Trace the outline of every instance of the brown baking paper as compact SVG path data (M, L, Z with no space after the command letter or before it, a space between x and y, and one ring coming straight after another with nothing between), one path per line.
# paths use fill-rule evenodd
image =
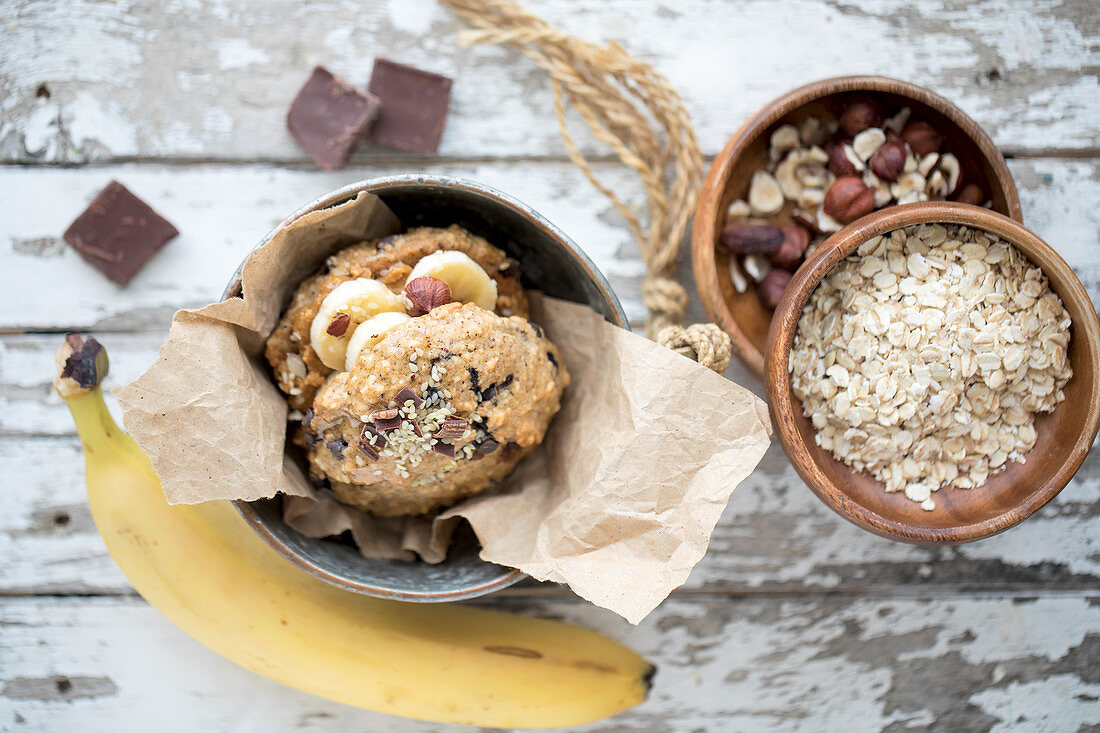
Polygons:
M363 192L353 201L300 218L251 255L241 275L244 295L194 311L179 311L156 363L137 381L116 389L126 428L149 455L170 503L192 503L217 499L256 499L284 493L284 517L292 527L309 536L327 536L349 530L365 556L442 559L456 521L469 520L482 545L482 559L522 570L537 579L565 583L579 595L637 624L686 578L705 553L710 536L735 487L760 461L769 443L770 425L764 403L746 390L690 360L605 321L590 308L532 293L532 317L558 346L573 378L544 442L494 491L458 504L436 518L376 518L337 503L327 490L315 490L285 450L287 405L260 365L262 347L292 289L337 248L400 230L397 220L376 197Z

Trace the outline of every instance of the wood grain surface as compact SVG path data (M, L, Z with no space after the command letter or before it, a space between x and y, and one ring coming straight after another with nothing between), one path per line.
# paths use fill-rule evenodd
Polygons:
M73 327L94 331L112 353L112 385L132 380L153 361L174 309L215 299L243 255L283 216L327 190L367 177L415 170L464 175L497 187L532 205L577 241L607 275L635 324L643 319L639 290L644 270L622 220L564 156L546 79L527 59L495 48L458 49L454 19L431 0L164 0L10 0L0 8L0 491L0 730L461 731L366 713L290 690L234 666L191 640L133 594L96 535L85 503L79 442L49 383L58 334ZM736 490L705 557L684 587L637 628L561 589L529 582L480 601L485 606L583 623L634 646L661 667L649 702L587 731L1071 731L1100 729L1100 452L1093 450L1070 485L1034 517L998 537L959 547L919 548L878 539L837 517L812 494L774 444L758 469ZM942 93L980 123L1010 160L1027 225L1057 249L1084 282L1095 307L1100 299L1100 17L1092 0L877 2L730 0L543 0L536 10L551 21L594 42L613 37L667 74L681 92L709 157L761 104L805 82L843 73L878 73L912 81ZM439 160L364 145L346 171L316 171L284 130L285 108L315 63L364 85L375 56L385 56L455 77L452 111ZM65 246L59 234L112 177L121 180L182 231L125 289L112 285ZM583 148L601 155L600 172L631 204L642 201L637 183L589 138L581 136ZM762 383L735 363L726 375L762 395ZM692 282L685 256L680 277Z

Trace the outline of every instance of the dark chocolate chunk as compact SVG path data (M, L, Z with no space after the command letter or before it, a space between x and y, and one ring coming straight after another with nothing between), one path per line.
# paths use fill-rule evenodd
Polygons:
M380 101L372 93L360 91L322 67L318 66L295 98L287 115L287 125L290 133L321 169L336 170L344 166L361 140L379 117Z
M467 429L469 424L469 420L453 416L447 416L443 423L437 431L432 437L438 439L454 439L461 438Z
M499 446L499 442L489 436L478 445L475 448L476 453L483 455L487 455L495 451Z
M65 240L87 261L96 267L111 280L125 286L148 260L170 240L178 235L177 229L117 181L111 181L72 223L63 235Z
M344 451L347 447L348 443L340 437L331 441L327 441L325 445L336 459L339 460L343 459Z
M373 437L372 443L374 447L380 450L386 447L388 440L382 432L374 426L369 424L363 424L361 434L362 439L370 442Z
M342 337L346 333L350 323L350 315L346 313L339 313L329 324L326 330L328 334L338 338Z
M411 400L413 403L414 407L420 407L423 403L423 399L410 389L406 387L404 388L397 394L396 399L397 404L402 405Z
M369 139L378 143L413 152L436 155L447 117L452 80L446 77L380 58L375 60L371 78L368 86L369 92L381 101L381 113L368 134Z
M455 448L453 445L442 443L436 443L431 446L432 451L454 459L455 453Z
M508 375L503 381L491 385L483 391L482 391L480 396L482 401L487 401L495 398L500 390L506 389L514 380L514 375Z
M361 439L358 444L358 448L362 454L363 454L373 461L377 461L379 459L380 455L378 451L378 447L373 445L366 439Z
M66 360L60 376L73 379L82 389L93 389L100 381L105 374L98 374L97 367L97 359L103 351L101 344L93 338L84 339L80 334L71 333L66 336L66 341L73 350Z
M378 430L387 431L399 428L403 419L400 416L398 408L391 408L372 412L369 416L370 419Z
M419 437L423 437L423 433L421 428L418 422L414 419L410 418L408 421L413 429L414 433Z
M468 372L471 384L471 390L476 393L480 392L479 374L476 369L472 368L468 368Z
M559 365L557 360L553 353L548 351L546 354L548 359L553 365L557 369Z
M543 329L537 324L533 322L529 322L529 324L535 333L537 337L542 338L544 335Z

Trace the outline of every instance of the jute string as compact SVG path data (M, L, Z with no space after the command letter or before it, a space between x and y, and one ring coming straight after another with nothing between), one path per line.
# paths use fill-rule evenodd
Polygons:
M460 32L459 45L502 44L512 46L549 73L559 128L569 156L593 185L611 201L638 242L648 271L641 290L647 311L646 335L720 373L729 364L731 343L728 335L713 323L682 327L690 296L675 278L679 247L695 205L702 177L702 156L682 100L663 75L648 64L633 58L613 40L602 48L562 32L509 0L440 0L474 29ZM599 179L570 132L566 120L566 103L580 115L595 138L606 145L642 179L647 199L645 223L613 190Z

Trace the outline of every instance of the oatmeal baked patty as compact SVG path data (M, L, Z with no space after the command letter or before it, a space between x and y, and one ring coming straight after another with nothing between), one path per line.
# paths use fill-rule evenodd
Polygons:
M560 406L561 393L570 380L556 346L546 339L538 327L519 317L502 317L470 304L451 303L392 328L377 344L363 352L353 370L336 374L317 398L305 421L303 435L312 471L329 480L338 500L381 516L421 514L478 493L510 472L541 441Z
M334 254L326 260L323 273L308 278L299 286L266 344L265 355L273 370L277 385L286 395L291 408L301 410L307 409L331 372L309 345L311 324L326 296L341 283L358 278L371 278L381 281L395 293L400 293L412 268L422 258L437 251L450 250L463 252L480 265L495 281L497 288L496 314L528 317L528 303L520 283L518 263L508 258L503 251L455 224L447 228L422 227L378 240L353 245Z

